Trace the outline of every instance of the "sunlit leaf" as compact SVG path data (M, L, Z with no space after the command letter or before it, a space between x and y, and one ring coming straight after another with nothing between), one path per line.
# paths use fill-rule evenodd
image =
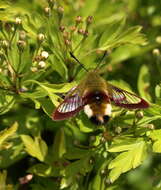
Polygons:
M148 65L143 65L140 70L138 81L138 89L141 96L142 97L150 101L151 101L151 98L149 94L148 89L150 85L150 75L149 70L147 66Z
M8 140L8 138L12 137L14 135L18 128L18 124L16 121L10 128L3 130L0 132L0 147L2 147L3 143Z
M136 140L136 142L131 142L131 143L125 140L120 144L113 145L113 147L109 149L109 152L122 152L123 150L123 153L120 153L115 159L111 161L108 167L110 169L111 169L109 176L109 177L112 183L114 181L121 175L119 174L124 173L130 170L131 169L135 168L141 164L145 159L147 155L146 149L147 149L146 143L141 139L140 140Z
M157 129L159 130L154 130L149 132L148 135L154 142L153 143L153 152L161 153L161 129Z
M31 137L27 135L21 135L21 138L25 146L25 149L28 153L29 154L34 157L35 157L41 161L44 161L46 155L48 150L48 148L45 142L46 141L44 141L40 138L39 137L35 137L34 139Z

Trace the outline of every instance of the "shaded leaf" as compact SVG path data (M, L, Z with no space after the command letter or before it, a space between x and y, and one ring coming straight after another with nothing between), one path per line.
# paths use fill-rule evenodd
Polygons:
M51 176L53 171L52 172L52 167L48 165L40 163L41 164L37 164L28 169L28 172L36 175L44 177Z
M66 152L66 148L65 137L64 130L62 127L56 134L54 141L53 147L54 155L54 160L58 160L63 157L63 156Z

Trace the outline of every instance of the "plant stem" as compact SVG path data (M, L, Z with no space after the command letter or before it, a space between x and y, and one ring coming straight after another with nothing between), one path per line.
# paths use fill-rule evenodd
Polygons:
M17 26L16 26L14 31L9 42L11 48L11 46L12 42L17 30Z
M22 53L23 52L19 51L19 60L16 73L17 73L18 76L19 72L22 60Z

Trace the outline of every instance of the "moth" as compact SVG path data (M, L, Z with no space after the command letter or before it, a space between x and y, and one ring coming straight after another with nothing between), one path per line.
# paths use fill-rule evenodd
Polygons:
M84 109L85 113L91 121L91 122L97 125L101 125L106 124L109 120L111 116L112 108L111 103L122 108L131 109L144 109L149 107L149 103L142 98L134 94L122 89L115 86L109 83L99 75L98 70L98 66L90 71L87 70L71 52L72 59L73 57L87 72L87 73L83 80L76 86L71 89L67 94L64 99L60 104L54 111L52 115L52 119L56 121L57 120L64 120L74 116L79 112Z

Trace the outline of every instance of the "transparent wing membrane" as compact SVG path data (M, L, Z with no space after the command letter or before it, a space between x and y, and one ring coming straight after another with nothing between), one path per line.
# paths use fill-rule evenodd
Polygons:
M137 96L136 95L121 89L116 87L112 85L110 85L111 91L110 97L111 101L112 101L116 104L115 105L126 108L131 109L141 109L149 107L149 104L143 99Z
M77 89L77 87L75 87L71 89L68 93L63 102L57 107L52 116L53 120L63 120L73 116L83 108L84 104L84 103L82 99L79 95L79 93Z

